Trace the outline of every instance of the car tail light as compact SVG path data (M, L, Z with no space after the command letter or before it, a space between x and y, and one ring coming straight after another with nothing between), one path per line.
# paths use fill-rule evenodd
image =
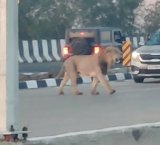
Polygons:
M65 60L71 56L71 52L70 54L71 51L69 46L67 45L65 46L64 46L62 50L62 54L64 59Z
M94 46L94 54L95 54L99 53L100 49L100 46Z
M64 47L63 48L63 55L68 55L69 53L69 48L70 47L66 46Z
M85 33L84 32L80 32L80 35L83 36L84 36Z

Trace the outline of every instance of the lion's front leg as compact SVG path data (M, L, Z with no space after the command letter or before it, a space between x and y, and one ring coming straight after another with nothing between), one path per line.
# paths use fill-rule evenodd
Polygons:
M113 88L112 90L112 88L109 84L105 77L102 73L100 73L97 75L98 79L102 85L109 94L112 94L116 92Z
M97 86L99 82L99 80L98 79L94 77L92 82L91 85L91 94L94 95L99 95L99 92L96 91Z
M63 78L63 79L60 84L59 89L59 94L62 95L64 94L63 90L65 85L69 79L69 77L66 71Z

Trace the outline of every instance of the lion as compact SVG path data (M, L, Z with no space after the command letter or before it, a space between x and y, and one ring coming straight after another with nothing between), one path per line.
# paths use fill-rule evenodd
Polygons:
M92 77L93 79L91 86L91 94L96 95L100 94L97 92L96 91L97 84L100 82L101 84L108 93L111 94L115 93L116 91L113 89L112 88L108 82L105 77L106 72L105 68L104 71L101 67L101 66L106 65L107 67L107 69L112 67L112 66L115 62L121 58L122 54L122 53L118 48L112 47L105 47L100 49L99 53L90 55L75 55L70 57L65 61L63 66L65 70L63 71L65 71L63 79L60 84L59 89L59 94L64 94L63 90L65 85L70 78L71 82L71 86L72 94L75 95L82 95L83 93L78 90L77 83L77 77L78 75L83 76Z

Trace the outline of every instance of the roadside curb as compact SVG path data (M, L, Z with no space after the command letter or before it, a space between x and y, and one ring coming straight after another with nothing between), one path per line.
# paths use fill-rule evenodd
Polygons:
M19 82L19 89L35 89L40 88L51 87L55 87L59 86L60 83L62 79L58 79L52 78L50 79L35 80L23 81ZM112 74L105 77L110 81L121 81L125 80L132 79L132 75L129 73L114 73L116 74ZM77 78L77 83L80 84L86 84L91 82L91 79L89 78ZM70 85L70 81L66 84L69 85Z
M59 145L69 145L74 144L79 145L83 144L88 145L114 145L118 143L120 145L149 145L153 144L155 145L159 145L159 139L160 125L159 121L154 123L148 123L138 124L126 126L122 126L116 127L106 128L95 130L90 130L77 132L73 132L52 136L39 137L33 138L29 138L28 141L27 145L40 145L38 144L45 145L52 145L50 144Z

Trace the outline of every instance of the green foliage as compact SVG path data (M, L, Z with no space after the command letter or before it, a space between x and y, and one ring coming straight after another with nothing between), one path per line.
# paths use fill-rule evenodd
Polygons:
M130 34L134 33L134 22L135 18L134 11L139 5L143 0L116 0L113 4L113 1L111 0L98 0L100 1L94 0L86 0L88 1L82 0L78 0L80 1L76 1L81 9L79 12L79 16L81 16L81 20L83 25L86 26L98 26L96 25L103 26L112 26L121 28L122 30L128 34Z
M56 39L60 38L64 38L64 33L66 28L82 26L111 26L118 27L128 34L134 34L134 21L135 17L134 15L134 11L139 5L143 0L115 0L115 3L111 0L20 0L19 9L19 35L20 39L47 39L52 38Z
M75 18L73 11L69 5L64 2L64 0L54 0L21 0L19 6L19 33L20 39L41 39L46 38L44 39L53 38L57 39L60 38L64 38L64 32L66 28L71 27L72 23Z

